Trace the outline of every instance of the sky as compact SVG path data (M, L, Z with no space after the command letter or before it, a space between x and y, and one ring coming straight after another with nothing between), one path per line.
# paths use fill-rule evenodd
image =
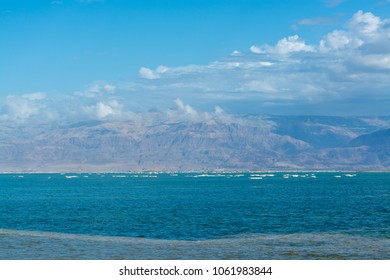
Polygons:
M46 121L74 121L91 119L110 120L126 120L150 111L178 113L192 117L198 117L203 114L292 114L341 115L389 115L390 101L390 0L256 0L73 0L0 0L0 122L23 123Z

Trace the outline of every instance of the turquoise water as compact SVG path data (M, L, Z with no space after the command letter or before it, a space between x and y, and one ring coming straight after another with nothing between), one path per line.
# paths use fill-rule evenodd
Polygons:
M386 259L390 259L390 173L307 173L257 172L253 173L190 173L168 174L147 173L139 174L0 174L0 243L0 259L199 259Z

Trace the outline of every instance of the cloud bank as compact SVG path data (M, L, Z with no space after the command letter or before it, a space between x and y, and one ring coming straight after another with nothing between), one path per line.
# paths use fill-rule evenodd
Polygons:
M231 112L238 113L317 114L336 115L340 114L359 115L387 115L390 102L390 19L383 19L369 12L358 11L341 28L324 35L320 41L315 44L309 44L297 34L282 38L273 45L265 44L254 44L246 50L234 50L231 55L204 65L187 65L176 67L159 66L155 70L142 65L137 77L121 84L114 84L101 81L94 82L85 89L66 95L60 100L51 100L45 93L35 93L17 96L11 95L1 102L0 120L21 122L42 117L50 119L57 117L67 119L126 119L140 117L140 113L153 109L171 116L202 119Z
M46 101L46 95L41 92L36 92L18 96L16 95L11 95L7 96L2 107L3 114L0 114L0 121L19 123L24 122L30 120L44 119L48 121L51 121L57 118L57 114L50 106Z
M354 114L359 113L358 108L351 108L358 104L361 108L360 114L373 114L372 105L376 102L389 102L390 75L390 20L380 18L369 12L357 11L345 25L344 29L335 30L325 35L317 44L311 45L306 43L304 39L295 34L281 39L274 45L252 45L248 52L234 51L232 55L222 60L213 62L207 65L191 65L180 67L168 68L162 73L157 70L150 70L148 77L141 76L144 80L133 86L135 90L158 91L162 93L177 92L185 93L195 99L206 98L210 100L244 100L258 102L260 108L265 104L277 106L287 105L291 108L295 105L300 111L304 107L314 106L321 107L322 112L328 114L337 113L331 108L338 107L343 107L342 112ZM154 78L152 83L146 79ZM383 110L376 113L385 114Z

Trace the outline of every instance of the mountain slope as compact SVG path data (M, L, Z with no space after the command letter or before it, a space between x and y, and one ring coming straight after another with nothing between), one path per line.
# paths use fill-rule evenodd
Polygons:
M129 171L152 170L204 170L227 169L231 170L286 169L390 169L388 149L383 154L381 146L388 145L388 136L389 130L379 133L371 131L377 130L390 123L389 117L378 120L371 118L309 117L269 116L238 116L227 119L212 118L200 120L169 120L157 119L145 122L121 121L94 121L55 126L51 125L32 127L18 127L0 126L2 132L0 140L0 171Z
M369 153L376 157L378 161L382 163L386 167L390 166L390 129L386 129L384 130L380 130L369 134L365 134L358 137L352 140L349 144L352 147L366 147L368 153Z

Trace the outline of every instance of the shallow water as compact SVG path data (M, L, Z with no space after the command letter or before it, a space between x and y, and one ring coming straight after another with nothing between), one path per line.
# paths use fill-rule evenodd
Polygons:
M0 258L5 259L390 259L390 177L389 173L291 173L256 173L113 174L0 174Z
M338 234L322 234L318 233L294 234L259 234L239 235L221 239L214 239L193 241L177 240L167 240L125 237L110 237L66 234L58 233L18 231L0 230L0 255L7 259L131 259L135 260L148 259L262 259L378 259L390 259L390 239L386 239Z

